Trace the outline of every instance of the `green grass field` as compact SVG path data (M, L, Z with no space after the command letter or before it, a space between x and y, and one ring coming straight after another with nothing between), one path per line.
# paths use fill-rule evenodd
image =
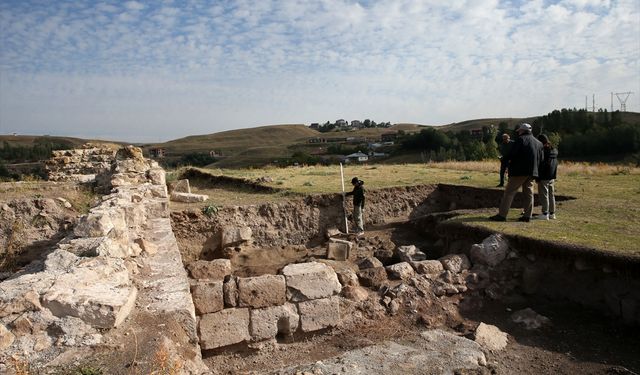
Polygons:
M499 232L522 235L577 245L591 247L632 257L640 257L640 168L572 163L561 163L556 184L556 194L574 196L576 200L561 202L557 210L558 220L534 221L528 224L516 222L519 210L513 209L508 222L491 222L487 220L488 212L472 214L453 219L463 221L470 225L485 227ZM344 168L346 189L350 188L349 181L354 175L364 180L368 189L421 184L445 183L494 189L498 179L498 162L452 162L448 163L382 165L349 165ZM253 180L263 177L270 177L273 181L267 185L284 189L295 194L337 193L341 191L339 166L305 166L301 167L253 169L214 169L206 171L213 174L234 176ZM254 193L243 192L231 193L232 199L228 202L229 196L217 195L213 192L211 201L217 205L240 204L246 199L252 203L285 199L287 194L268 195L262 198Z

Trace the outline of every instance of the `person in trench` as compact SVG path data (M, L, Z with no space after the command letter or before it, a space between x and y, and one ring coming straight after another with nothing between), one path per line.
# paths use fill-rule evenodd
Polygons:
M363 186L364 182L355 177L351 181L353 186L353 190L345 194L347 196L353 196L353 218L356 226L355 231L356 234L360 235L364 234L364 225L363 214L365 202L365 192Z

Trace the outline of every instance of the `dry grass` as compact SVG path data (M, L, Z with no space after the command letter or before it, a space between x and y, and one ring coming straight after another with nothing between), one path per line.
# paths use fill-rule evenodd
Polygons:
M513 222L497 223L487 221L487 213L460 218L472 225L487 227L493 230L603 249L608 251L619 252L634 256L640 256L637 240L640 236L640 174L640 168L614 165L562 162L559 167L555 194L573 196L579 199L560 203L557 214L559 219L554 221L536 222L524 227ZM349 165L344 168L346 190L350 189L349 181L354 175L363 180L368 189L424 184L445 183L494 189L499 179L498 172L499 166L498 161L456 162L419 164L371 165ZM216 169L207 171L213 174L239 177L255 180L262 177L269 177L274 181L268 184L298 194L337 193L341 191L339 166L304 166L300 167L249 169ZM238 205L245 197L253 203L286 199L287 195L253 194L232 201ZM214 203L219 206L226 205L220 194ZM511 217L517 216L515 209Z

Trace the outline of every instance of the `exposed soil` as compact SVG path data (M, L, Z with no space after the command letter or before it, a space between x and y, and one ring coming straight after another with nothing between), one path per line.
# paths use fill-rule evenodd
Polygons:
M311 363L332 357L349 350L387 341L410 343L420 339L420 331L433 328L444 328L470 338L479 322L495 325L509 334L509 343L505 351L486 353L488 363L482 374L632 374L640 372L640 357L636 354L640 343L640 329L623 326L617 321L572 303L511 294L494 301L476 292L429 299L415 296L410 307L405 305L393 317L381 303L381 297L376 290L369 290L369 299L358 303L345 300L342 306L343 324L326 332L304 337L284 338L271 342L237 346L203 353L205 362L214 373L227 374L256 373L281 373L279 369L298 364ZM429 242L421 238L406 222L397 222L369 229L365 235L357 239L359 245L352 257L371 256L373 248L413 243L429 247ZM510 320L512 312L527 306L551 319L552 326L528 331ZM248 275L258 272L253 266L261 261L250 261L252 253L234 259ZM279 253L279 263L293 261L303 250ZM311 249L303 253L305 257L320 256L320 249ZM258 255L255 259L267 259Z

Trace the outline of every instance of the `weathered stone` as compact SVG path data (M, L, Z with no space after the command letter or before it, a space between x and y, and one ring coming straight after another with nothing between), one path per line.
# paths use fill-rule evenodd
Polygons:
M251 310L251 319L250 332L253 340L264 340L274 338L279 334L286 335L292 335L298 329L300 318L297 308L294 304L287 303L283 305Z
M171 192L170 197L171 201L186 203L196 203L205 202L209 198L208 195L188 193Z
M371 268L359 271L357 275L359 276L360 282L363 286L378 288L383 285L388 281L387 277L387 273L384 267L377 267L375 268Z
M408 262L402 262L393 265L387 266L386 269L390 277L394 279L408 280L415 275L415 271Z
M224 248L225 247L233 246L241 244L245 242L251 241L253 234L252 230L249 226L240 227L226 226L221 229L220 236L220 246Z
M191 286L191 292L196 313L199 315L216 312L221 310L224 308L223 287L223 281L201 280Z
M526 330L530 330L537 329L543 326L551 323L549 318L539 314L530 308L519 310L513 313L511 317L512 321L516 323L520 323L524 325Z
M488 325L481 322L475 331L474 340L484 348L484 349L492 351L498 351L502 350L506 347L508 342L508 338L506 333L501 331L498 327L492 325Z
M188 179L182 179L172 182L170 185L170 189L172 192L185 193L191 193L191 191L190 184Z
M74 229L74 234L78 237L103 237L108 235L113 231L119 231L121 232L126 230L126 225L123 212L116 209L94 209L86 215L82 217Z
M406 246L401 246L397 247L395 251L396 255L401 261L406 262L418 261L422 261L426 259L426 254L418 249L417 249L415 245L410 245Z
M492 267L497 265L505 259L508 253L509 247L508 241L500 234L493 234L485 239L481 244L473 244L470 251L471 260L475 263L486 265Z
M343 287L348 286L355 286L359 285L358 277L357 275L352 269L348 268L345 268L338 271L337 272L337 276L339 281Z
M340 320L339 297L335 296L329 298L317 299L298 303L299 312L301 319L301 328L303 332L309 332L332 327L338 325Z
M224 301L225 307L234 307L238 306L238 298L239 298L238 294L237 277L231 276L227 278L226 277L223 285Z
M26 274L16 278L3 281L0 286L3 292L0 295L0 318L29 311L37 311L41 309L40 296L38 291L45 290L51 287L54 281L55 277L54 273L40 272L41 273Z
M462 254L450 254L445 256L438 259L442 264L444 269L452 272L457 274L464 270L469 269L471 265L466 255Z
M239 307L245 307L258 308L282 305L286 302L286 292L285 277L281 275L263 275L263 276L244 278L238 278Z
M368 293L366 289L360 286L348 285L342 289L341 295L346 298L353 301L358 302L368 299Z
M152 168L147 171L147 177L152 184L157 185L165 185L166 183L166 175L165 171L161 168Z
M352 251L353 244L352 242L343 240L335 239L330 239L327 245L327 259L332 259L342 261L344 261L348 259L351 249Z
M374 257L367 257L358 261L358 268L361 270L372 268L380 267L384 267L381 261Z
M206 350L213 349L250 340L251 338L249 331L250 319L249 308L230 308L214 313L203 315L200 320L199 325L199 334L201 349Z
M296 302L328 297L339 293L341 289L341 285L334 270L325 264L317 262L308 262L310 263L289 264L283 268L282 273L286 280L287 296L287 300Z
M337 236L341 234L341 232L339 229L335 228L328 228L325 234L327 239L331 239L332 237Z
M202 279L223 280L226 276L231 274L232 270L231 260L227 259L216 259L211 261L200 260L190 263L187 267L192 278L197 279Z
M141 248L143 252L149 255L157 254L158 250L158 246L155 244L142 238L139 238L133 241Z
M12 332L17 336L29 335L33 333L34 328L33 324L30 320L25 314L19 317L11 323Z
M43 306L47 307L57 317L74 316L97 328L112 328L120 324L129 314L134 306L137 290L131 283L127 269L121 259L96 257L80 262L72 271L57 276L53 284L42 297Z
M15 335L8 330L5 326L5 325L0 323L0 350L4 350L11 346L15 339Z
M414 268L418 274L438 275L444 270L443 266L441 262L437 260L426 260L422 261L412 262L411 264Z

